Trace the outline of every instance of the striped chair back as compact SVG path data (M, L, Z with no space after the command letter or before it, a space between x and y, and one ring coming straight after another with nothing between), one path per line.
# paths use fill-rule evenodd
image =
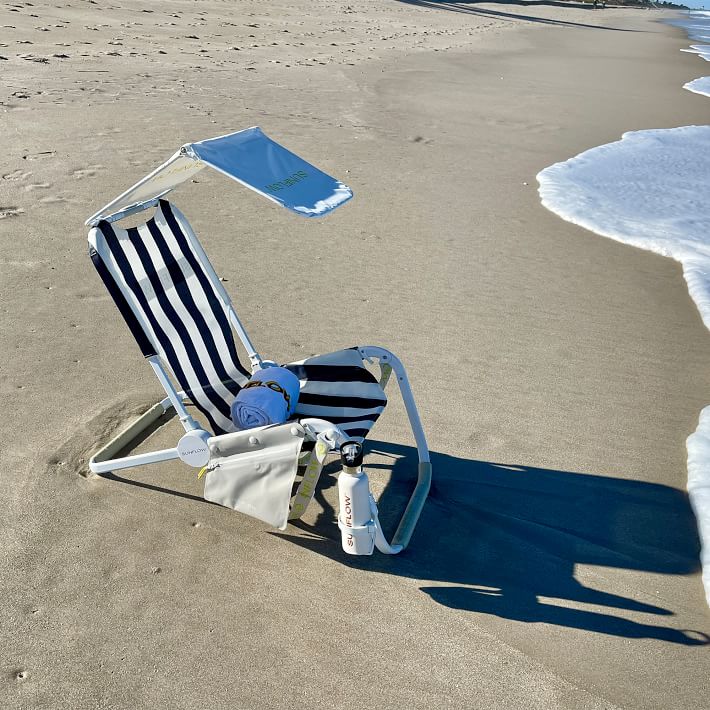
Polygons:
M125 230L102 220L89 234L90 254L94 264L145 357L158 355L197 408L206 417L214 434L235 431L230 416L230 405L240 388L251 375L241 364L237 355L227 311L229 304L215 284L217 280L211 265L204 255L193 248L188 235L194 238L189 224L180 211L168 202L161 200L152 218L143 225Z
M89 240L92 261L145 357L159 356L198 410L205 416L213 433L220 434L236 430L230 418L231 402L251 375L239 361L228 316L229 300L204 252L192 246L198 242L188 222L177 207L161 199L154 216L143 225L125 230L103 220L90 231ZM364 438L383 411L387 399L377 380L365 367L357 349L345 349L287 365L301 380L301 389L295 414L300 418L321 418L336 424L351 438Z

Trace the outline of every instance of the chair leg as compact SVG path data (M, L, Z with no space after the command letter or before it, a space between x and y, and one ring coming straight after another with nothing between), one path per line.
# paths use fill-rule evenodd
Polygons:
M392 546L401 545L402 549L408 545L419 518L430 489L432 474L429 451L422 425L408 378L403 364L394 354L384 348L376 346L364 346L357 348L360 354L366 361L376 357L380 362L391 366L395 374L408 416L416 444L419 458L417 482L392 540Z
M418 466L418 477L417 482L392 540L392 546L401 545L403 549L408 545L422 511L430 489L432 474L432 466L430 462L420 462Z
M99 474L145 464L180 458L176 448L117 458L111 458L121 451L127 449L139 436L153 425L168 411L175 412L168 398L154 405L94 454L89 461L89 467L92 473Z
M92 473L99 474L141 465L180 458L177 447L158 451L117 458L113 458L118 452L129 448L141 434L167 412L171 410L171 415L178 417L186 433L201 431L201 427L191 416L185 406L187 398L186 393L176 391L158 356L151 356L148 361L166 393L166 398L157 403L99 450L90 460L89 466Z

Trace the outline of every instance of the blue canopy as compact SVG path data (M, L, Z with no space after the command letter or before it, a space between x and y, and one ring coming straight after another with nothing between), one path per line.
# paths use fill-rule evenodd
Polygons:
M87 220L87 224L96 225L102 218L112 222L133 211L147 207L207 166L211 167L275 202L301 215L311 217L325 215L351 198L353 192L341 182L329 176L266 136L258 126L223 136L185 145L166 162Z
M329 176L271 139L257 127L235 133L191 144L187 146L200 160L230 177L299 214L312 217L325 214L352 197L350 189L341 182Z

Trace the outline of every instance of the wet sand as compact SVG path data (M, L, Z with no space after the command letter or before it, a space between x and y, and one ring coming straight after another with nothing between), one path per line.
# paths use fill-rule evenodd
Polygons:
M0 186L0 325L3 331L0 382L6 417L0 450L3 510L0 706L10 708L280 708L293 707L699 708L706 698L709 619L698 572L697 539L685 489L685 441L710 397L710 338L688 296L678 264L577 229L540 207L535 180L538 170L633 130L707 122L707 99L681 88L704 71L681 32L655 23L659 12L529 5L394 2L192 3L169 0L144 13L141 5L10 3L0 10L4 158ZM177 463L141 468L110 480L84 477L90 451L162 394L86 255L84 219L187 142L254 125L353 187L356 199L323 221L301 220L215 174L176 191L172 199L190 218L262 354L285 362L361 342L389 346L407 365L433 454L435 486L409 550L400 557L349 559L339 552L334 474L328 475L303 527L276 534L257 521L204 502L194 471ZM415 467L404 410L395 397L373 434L370 470L390 530L408 493ZM180 428L172 421L142 448L173 446Z

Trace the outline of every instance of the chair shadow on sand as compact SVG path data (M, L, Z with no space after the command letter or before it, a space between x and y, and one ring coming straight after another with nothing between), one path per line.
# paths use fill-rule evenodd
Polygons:
M685 492L667 486L609 477L485 462L432 453L434 484L410 547L400 556L350 557L341 551L335 512L322 492L335 485L335 477L324 475L316 497L324 509L314 526L299 524L300 529L313 533L305 537L273 532L293 543L360 569L431 581L420 589L436 602L447 607L520 621L552 624L627 638L651 638L678 644L701 645L710 643L707 633L637 622L610 613L574 608L575 603L662 616L673 616L673 611L657 605L584 586L574 578L574 567L576 563L672 575L685 575L698 570L699 543L695 523ZM375 478L377 468L390 468L393 474L379 501L382 525L390 536L411 490L416 454L413 448L370 441L369 450L392 458L394 464L365 465ZM549 600L562 600L563 606Z

